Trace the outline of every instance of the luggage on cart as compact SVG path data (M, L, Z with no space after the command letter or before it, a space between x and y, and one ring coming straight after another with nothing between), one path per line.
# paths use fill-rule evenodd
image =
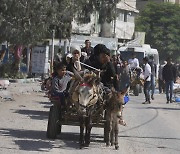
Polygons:
M174 84L173 90L175 101L176 102L180 102L180 84Z

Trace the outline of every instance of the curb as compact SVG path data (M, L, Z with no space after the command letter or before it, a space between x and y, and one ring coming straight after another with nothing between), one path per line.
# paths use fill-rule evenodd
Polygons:
M38 78L29 78L27 79L9 79L9 82L12 83L33 83L42 79Z

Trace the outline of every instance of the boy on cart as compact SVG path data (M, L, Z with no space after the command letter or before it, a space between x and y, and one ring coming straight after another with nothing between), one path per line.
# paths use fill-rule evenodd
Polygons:
M65 98L67 95L68 94L64 91L67 89L67 86L69 82L72 78L73 74L72 72L66 71L66 67L63 63L59 63L56 68L57 76L52 79L52 86L51 93L51 97L58 97L60 100L60 104L62 108L65 108L66 107Z

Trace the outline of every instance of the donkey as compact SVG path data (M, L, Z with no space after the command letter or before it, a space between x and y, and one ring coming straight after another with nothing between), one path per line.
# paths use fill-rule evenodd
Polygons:
M80 148L82 148L84 146L89 146L90 142L90 137L92 126L92 114L94 113L93 111L95 110L95 106L98 100L98 82L97 84L98 77L91 73L87 73L89 74L85 74L83 78L83 82L80 83L76 88L72 96L73 101L77 109L79 117L80 125ZM85 129L85 133L84 135L84 131Z
M113 89L109 95L109 101L108 99L106 107L106 111L105 120L106 118L105 127L105 138L106 146L110 146L110 142L112 147L114 144L117 151L119 149L118 140L118 132L119 130L118 125L122 120L122 114L124 99L124 97L126 93L126 91L122 92L117 92Z

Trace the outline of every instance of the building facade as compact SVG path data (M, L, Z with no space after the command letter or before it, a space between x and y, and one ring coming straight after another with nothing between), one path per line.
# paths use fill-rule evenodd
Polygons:
M140 12L136 9L136 5L135 1L128 1L126 2L125 0L120 2L117 5L117 14L115 30L115 36L122 41L119 42L122 42L124 40L131 40L134 34L135 26L135 18L138 14Z
M105 23L102 25L100 25L98 21L99 17L98 12L93 12L91 15L90 22L87 24L77 24L79 23L75 20L73 20L72 25L72 33L75 34L85 35L92 36L112 37L114 37L118 38L120 42L123 42L125 40L130 40L133 38L135 27L135 18L138 14L139 12L136 8L136 0L133 1L123 0L117 4L116 7L116 19L109 24L110 23Z

